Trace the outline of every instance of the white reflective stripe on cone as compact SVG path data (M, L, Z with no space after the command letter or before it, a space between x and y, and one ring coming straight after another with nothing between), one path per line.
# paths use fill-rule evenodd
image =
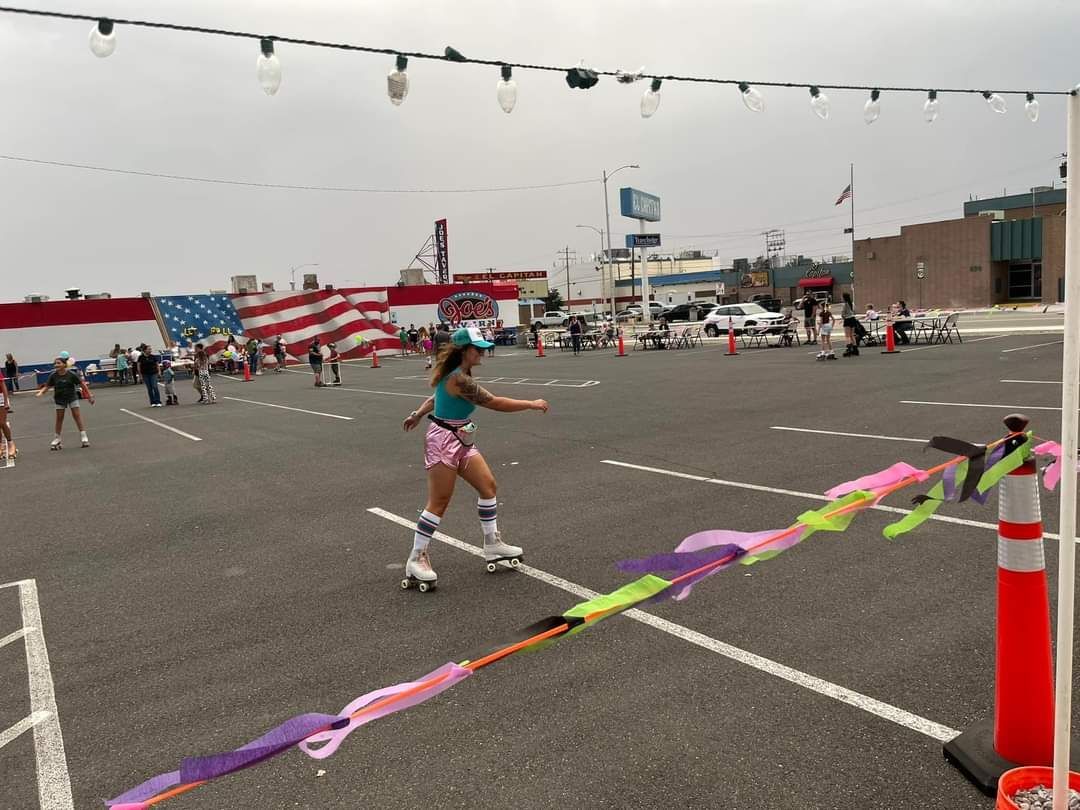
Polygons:
M999 487L999 520L1012 523L1027 524L1041 522L1041 515L1037 477L1034 473L1030 475L1007 475L1002 478Z
M1013 572L1036 572L1045 570L1045 563L1042 539L1030 540L1013 540L998 535L998 567Z

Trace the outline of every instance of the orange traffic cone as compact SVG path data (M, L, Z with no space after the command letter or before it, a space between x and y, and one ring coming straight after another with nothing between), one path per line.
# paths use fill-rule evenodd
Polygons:
M880 352L885 354L900 353L895 346L895 338L893 324L890 322L886 324L886 351Z
M537 350L536 357L541 358L545 357L544 349L542 339L538 333L536 343Z
M1000 480L998 493L999 509L997 556L997 622L994 719L977 723L944 745L944 757L958 768L987 795L994 795L1000 774L1017 766L1050 765L1053 759L1054 715L1054 691L1048 587L1045 567L1038 478L1035 462L1030 459ZM1014 413L1004 420L1011 433L1020 433L1027 428L1028 418Z
M380 366L378 358L377 349L373 348L372 355L372 361L371 368L376 369L380 368Z
M246 358L242 359L243 367L243 381L247 382L252 380L251 372L250 368L250 364Z
M626 355L624 341L623 331L620 329L618 333L618 357L625 357Z
M728 349L725 356L733 356L737 355L735 336L731 319L729 317L729 325L727 337Z

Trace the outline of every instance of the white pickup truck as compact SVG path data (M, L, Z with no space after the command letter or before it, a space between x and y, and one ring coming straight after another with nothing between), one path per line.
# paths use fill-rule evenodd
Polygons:
M533 322L537 328L547 328L563 326L569 320L569 314L561 311L548 311L541 317L534 317Z

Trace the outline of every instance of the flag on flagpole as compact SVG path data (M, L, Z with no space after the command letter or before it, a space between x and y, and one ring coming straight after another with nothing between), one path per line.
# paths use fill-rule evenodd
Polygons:
M852 188L850 183L844 190L834 205L840 205L846 200L852 198Z

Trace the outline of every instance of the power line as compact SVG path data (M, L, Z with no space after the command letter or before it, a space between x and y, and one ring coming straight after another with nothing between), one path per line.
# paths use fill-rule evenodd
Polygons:
M246 181L128 169L0 154L0 160L113 174L180 181L269 189L313 191L366 194L434 194L491 193L549 189L599 183L596 178L545 184L514 186L447 189L400 189L292 184Z
M831 83L814 83L803 81L757 81L716 77L671 75L592 69L579 66L569 67L486 58L466 57L450 47L442 54L301 38L288 35L275 35L153 21L105 17L93 15L0 6L0 12L48 18L97 22L104 20L111 24L264 41L338 50L388 55L461 64L473 64L569 74L576 72L585 78L582 88L590 88L598 76L611 76L630 82L641 79L736 86L742 90L744 86L818 89L934 93L990 95L984 88L940 88ZM997 90L997 94L1022 95L1033 93L1041 95L1071 95L1075 90L1045 90Z

